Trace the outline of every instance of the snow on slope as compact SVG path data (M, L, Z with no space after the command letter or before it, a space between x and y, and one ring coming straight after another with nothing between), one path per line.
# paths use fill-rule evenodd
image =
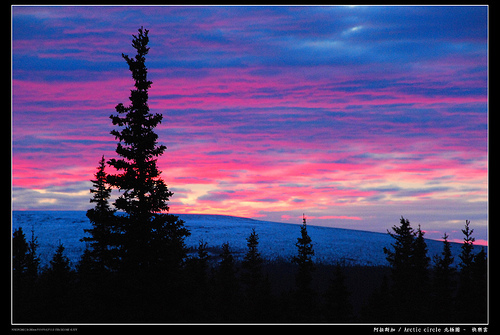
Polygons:
M178 216L185 221L185 226L191 231L191 236L186 239L187 246L196 248L200 240L207 242L209 247L220 247L222 243L229 242L232 250L236 257L242 257L246 251L246 239L254 227L259 236L259 250L264 258L268 259L283 258L287 259L296 254L297 249L295 244L300 234L299 224L291 224L263 221L231 216L213 215L182 214ZM60 240L65 247L67 255L74 266L78 261L86 245L79 240L85 235L83 229L87 229L92 226L83 211L13 211L12 224L13 229L22 227L27 239L31 239L31 232L32 226L40 244L38 251L42 265L47 265L55 251ZM389 247L393 240L388 234L346 229L312 226L308 225L308 232L314 244L315 260L327 263L333 263L343 260L350 264L369 265L388 265L383 252L383 247ZM442 241L426 240L431 258L442 251ZM458 264L458 256L461 244L452 243L452 252L455 258L455 264Z

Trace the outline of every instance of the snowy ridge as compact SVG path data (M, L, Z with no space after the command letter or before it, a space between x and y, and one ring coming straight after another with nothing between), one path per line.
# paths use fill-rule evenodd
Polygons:
M300 233L299 224L280 223L230 216L218 215L180 214L191 234L186 240L186 246L196 248L200 240L208 243L208 247L220 247L223 243L228 242L236 257L242 257L246 251L246 239L254 227L259 236L259 250L264 258L269 259L283 258L288 259L296 253L295 244ZM22 227L28 241L31 237L31 229L33 228L38 239L39 246L38 253L41 259L42 266L48 264L60 240L65 247L67 255L74 266L78 261L85 248L85 243L79 240L85 235L83 230L92 227L84 211L13 211L12 216L12 229ZM378 265L388 265L383 252L383 247L389 247L393 240L388 234L346 229L314 226L308 225L308 232L314 244L315 256L315 261L327 263L334 263L338 261L344 261L349 264L377 266ZM428 256L432 257L441 253L443 242L426 239L429 251ZM451 249L457 266L461 244L451 242ZM475 252L479 251L477 246Z

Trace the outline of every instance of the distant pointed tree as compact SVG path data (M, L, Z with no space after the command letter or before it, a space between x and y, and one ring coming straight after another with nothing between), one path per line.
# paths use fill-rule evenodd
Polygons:
M27 270L27 261L28 245L26 241L25 235L21 226L17 229L13 231L13 240L12 244L13 248L13 263L13 275L14 285L17 285L25 277Z
M70 262L68 258L64 253L65 248L62 243L59 243L55 254L50 262L49 272L51 276L53 276L57 281L64 282L68 281L71 271Z
M45 295L43 299L43 304L45 305L46 315L44 316L47 320L47 322L68 322L69 315L73 312L75 307L72 295L74 285L74 273L71 268L69 259L65 254L65 248L59 240L58 246L50 262L48 269L44 272L41 278L43 290Z
M434 304L432 321L439 322L453 322L453 293L455 289L455 282L454 277L455 269L452 265L454 260L451 251L450 243L448 241L449 236L445 233L443 237L443 250L440 256L436 255L434 257L433 297L432 302L433 306Z
M196 267L196 271L195 276L197 284L204 289L206 289L208 278L207 279L208 273L208 261L210 257L207 251L208 243L200 239L197 251L197 258L195 259Z
M470 221L466 219L465 227L461 230L464 236L460 256L459 254L460 261L459 266L460 268L459 281L456 301L457 317L460 322L479 322L475 318L475 313L471 311L472 306L475 306L476 294L475 282L473 280L473 276L474 260L475 256L473 252L475 238L471 236L475 230L470 228Z
M473 248L473 243L475 242L475 238L471 236L473 235L474 229L470 229L470 221L466 219L465 228L461 230L464 235L461 254L459 255L460 261L459 265L462 272L470 272L474 259Z
M120 218L118 225L123 235L124 261L131 270L138 267L148 268L163 263L164 268L179 266L180 261L185 257L185 251L184 238L190 234L183 226L183 221L172 215L163 214L169 210L167 202L173 194L161 178L157 165L157 158L164 153L166 147L157 143L158 136L153 129L162 121L163 115L158 113L154 114L150 113L148 103L148 90L151 86L152 82L147 79L147 69L145 65L145 57L149 50L148 30L141 27L137 36L133 36L132 46L136 49L137 53L134 58L122 54L128 65L135 83L130 96L131 105L126 107L121 103L116 106L116 114L110 116L113 124L122 128L111 132L119 142L116 151L121 159L112 159L107 162L119 172L108 176L108 182L123 192L114 204L117 209L126 212L129 216Z
M269 296L268 283L264 278L262 268L263 260L258 250L259 237L254 228L252 228L252 232L246 240L248 249L246 254L242 263L242 269L243 269L241 277L242 282L245 286L245 292L243 307L244 321L251 322L263 321L263 317L266 317L267 306L264 306L265 302Z
M68 291L72 282L73 274L68 257L64 254L65 248L60 241L55 253L50 261L50 265L48 269L46 274L49 285L49 289L50 295L56 298L60 298L65 295Z
M394 233L387 231L390 236L396 241L393 245L392 243L393 251L385 247L383 249L387 260L391 266L393 278L395 285L398 285L410 282L412 277L412 259L415 237L415 233L408 220L401 217L400 222L400 226L393 226L392 229Z
M293 257L293 262L299 265L297 276L296 275L296 280L297 288L301 291L309 291L312 278L312 272L314 269L314 265L312 260L312 256L314 256L314 253L312 241L307 232L306 216L303 216L303 223L300 228L301 236L297 240L296 246L298 250L298 255Z
M414 305L415 307L415 297L414 293L415 289L414 272L415 268L414 255L415 240L417 234L411 226L409 221L403 217L400 218L400 226L393 226L392 229L394 233L388 232L391 237L396 241L391 245L393 249L383 248L387 260L391 266L392 284L392 296L394 300L392 304L393 310L390 321L407 322L414 320L415 316Z
M200 240L198 246L196 256L190 258L186 261L184 283L186 289L183 295L183 300L187 302L187 310L184 312L190 314L194 321L202 322L208 319L209 311L210 313L209 298L208 265L209 256L207 249L208 244L202 240ZM196 304L192 302L196 300Z
M30 242L27 242L21 226L13 231L12 252L13 292L13 314L14 322L24 322L32 317L32 315L37 313L37 304L39 295L38 280L38 269L40 261L36 253L38 245L33 228Z
M430 291L429 274L429 269L430 257L427 256L428 249L424 237L425 233L421 229L420 224L416 232L416 237L414 242L412 259L414 276L413 285L413 289L411 293L414 301L413 305L415 310L420 310L421 312L415 316L415 321L425 322L430 316L429 301Z
M35 235L34 229L32 226L31 235L31 239L28 244L27 263L27 275L29 283L34 283L38 277L39 267L40 263L40 259L37 254L37 250L39 245L37 237Z
M242 263L242 267L244 271L243 276L243 280L247 287L248 291L255 292L260 283L262 279L262 266L263 260L258 250L259 238L254 228L253 227L250 235L247 239L247 252Z
M99 163L95 177L92 181L94 187L89 190L94 196L90 199L90 203L95 203L95 207L87 211L86 215L92 224L92 229L84 229L85 233L90 234L90 237L84 237L82 241L89 243L90 247L87 252L88 259L84 258L89 262L85 265L98 271L109 270L116 270L118 262L119 233L115 229L115 214L116 210L112 209L109 204L109 199L111 195L111 188L107 182L107 175L105 171L105 157L103 155Z
M297 248L297 255L292 258L292 261L298 265L296 280L295 304L296 304L295 312L297 320L304 322L310 322L313 318L317 317L316 309L316 295L311 287L312 277L312 273L315 269L312 259L314 252L312 241L307 231L306 217L303 214L303 223L300 228L301 236L297 238L297 242L295 244Z
M214 294L215 302L215 315L216 321L230 322L235 320L238 302L237 300L238 288L238 283L236 275L236 265L228 241L222 245L221 259L215 272L214 278L215 290Z
M17 285L28 286L34 283L38 275L38 269L40 261L36 254L36 250L38 246L37 239L34 234L34 230L32 230L32 236L30 242L26 242L25 234L20 226L18 229L14 230L13 237L13 274L14 284Z
M220 260L218 268L216 272L216 279L224 289L224 291L232 292L236 282L236 269L234 257L233 257L230 246L228 242L222 244L222 252L220 255L221 260Z
M413 263L415 269L415 273L418 278L417 278L422 284L426 284L429 278L428 269L430 261L430 257L427 256L428 249L424 238L425 232L421 231L421 226L419 225L417 230L413 248Z

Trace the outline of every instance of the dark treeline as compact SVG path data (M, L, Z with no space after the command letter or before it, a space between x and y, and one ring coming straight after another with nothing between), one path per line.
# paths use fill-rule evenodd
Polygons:
M227 242L218 248L208 248L208 243L201 240L195 254L184 257L180 266L174 270L157 267L135 272L116 270L106 265L105 257L97 261L88 248L75 268L71 267L68 258L64 256L64 246L60 244L49 265L41 269L36 255L37 241L33 234L28 242L21 228L14 232L14 322L113 323L137 323L202 322L229 323L233 322L320 323L387 323L392 322L431 323L486 322L487 308L486 256L484 249L473 255L471 231L468 220L464 230L465 237L458 268L452 267L453 257L445 234L442 253L431 261L426 255L425 239L421 230L413 231L408 220L402 218L399 226L393 226L395 242L390 250L386 250L389 267L380 267L350 265L340 261L336 264L312 263L313 244L308 235L305 219L297 238L297 255L293 259L263 260L258 251L258 233L252 230L247 239L247 252L242 260L236 260Z
M91 190L93 208L86 212L93 228L85 230L87 247L76 267L71 267L61 242L48 267L41 268L36 251L38 244L33 230L29 242L21 228L13 232L13 322L18 323L88 323L249 322L317 322L340 323L365 322L485 322L487 313L487 271L485 250L473 254L473 231L468 220L465 226L459 268L452 267L453 257L445 233L442 254L432 260L428 257L424 233L420 228L415 231L404 217L389 233L395 240L390 248L384 248L388 263L388 267L370 267L318 264L313 263L314 243L308 235L305 216L296 242L297 254L292 259L269 262L260 256L258 231L252 230L247 238L247 252L242 260L236 260L228 243L221 246L216 257L208 252L209 241L201 241L194 255L189 255L184 240L190 234L178 216L168 214L168 201L173 194L162 179L156 163L167 147L157 144L158 135L153 130L163 119L162 115L149 113L148 92L152 82L147 79L145 57L148 52L148 31L141 28L131 43L138 53L132 58L122 55L128 65L135 83L130 95L131 104L126 107L121 103L116 106L116 113L109 117L117 128L110 133L118 140L116 151L119 158L100 159ZM120 190L120 196L110 205L111 189ZM114 173L106 173L106 167L114 168Z

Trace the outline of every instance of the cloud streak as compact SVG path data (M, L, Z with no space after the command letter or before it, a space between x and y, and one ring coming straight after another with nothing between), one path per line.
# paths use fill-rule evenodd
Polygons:
M171 202L172 212L230 214L281 221L299 221L303 211L316 223L385 232L403 213L429 231L458 231L451 238L460 238L456 220L470 219L477 224L478 238L486 240L487 167L487 6L390 6L236 7L176 6L154 7L13 7L13 80L12 85L13 165L14 209L49 209L88 208L88 184L100 156L114 157L115 142L109 131L113 128L108 118L119 102L126 103L133 83L120 53L131 54L130 37L142 24L150 30L151 48L147 61L151 81L150 108L165 115L163 123L157 128L160 141L169 148L158 163L169 186L178 189Z

